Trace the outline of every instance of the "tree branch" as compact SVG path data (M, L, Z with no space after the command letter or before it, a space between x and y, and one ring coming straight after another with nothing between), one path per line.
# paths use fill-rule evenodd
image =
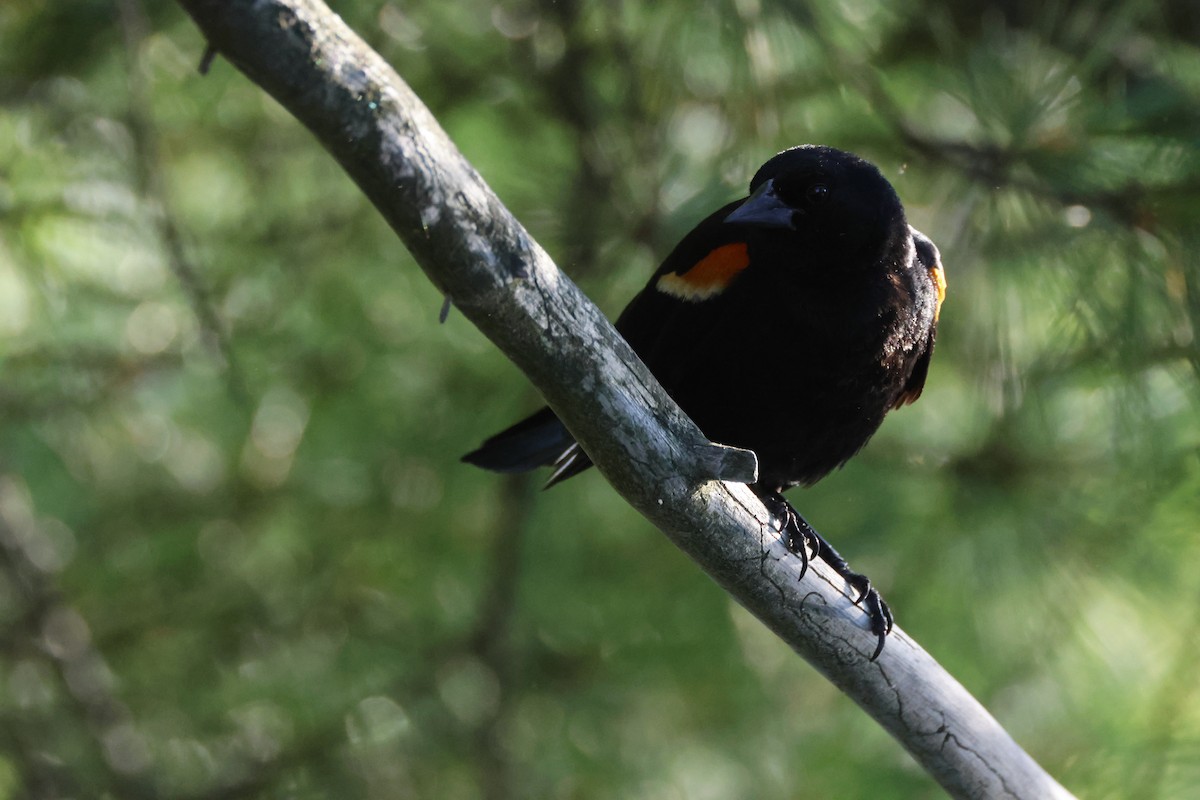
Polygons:
M731 594L881 723L953 797L965 798L1070 798L957 682L897 628L877 663L867 661L876 641L844 581L819 562L798 582L799 560L787 551L763 506L747 487L713 479L753 481L755 464L747 452L713 446L678 409L603 316L554 265L465 160L418 98L389 66L318 0L179 0L215 49L304 123L353 178L401 238L431 280L530 378L615 488Z

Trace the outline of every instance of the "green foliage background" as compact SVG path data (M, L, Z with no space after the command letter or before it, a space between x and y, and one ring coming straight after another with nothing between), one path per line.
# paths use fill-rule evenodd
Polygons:
M162 0L7 0L0 9L0 797L923 798L941 795L892 740L730 600L592 473L540 495L534 481L506 480L459 465L457 456L537 403L521 376L458 314L437 325L440 298L363 197L295 121L220 58L206 78L196 74L204 43L179 8ZM1200 345L1200 6L1192 2L784 2L374 2L338 2L335 9L398 68L516 215L605 310L615 315L681 234L710 209L739 195L756 166L785 145L829 143L872 158L895 184L915 224L940 244L951 283L928 389L918 405L894 414L860 458L792 501L884 590L902 625L966 684L1034 756L1082 798L1181 798L1200 787Z

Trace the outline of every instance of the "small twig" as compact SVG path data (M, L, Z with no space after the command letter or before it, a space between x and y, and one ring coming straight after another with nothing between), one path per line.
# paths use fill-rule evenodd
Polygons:
M210 42L206 47L203 53L197 68L200 75L205 76L209 73L210 68L217 54L217 50Z

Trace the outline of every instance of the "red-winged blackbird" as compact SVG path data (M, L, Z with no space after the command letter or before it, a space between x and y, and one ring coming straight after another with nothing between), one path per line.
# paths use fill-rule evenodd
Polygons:
M857 453L877 430L888 411L917 400L925 383L946 283L938 251L929 239L908 224L895 190L872 164L851 154L824 146L802 146L783 151L765 163L751 181L749 197L730 203L700 222L677 246L617 320L616 327L672 397L711 441L753 450L759 458L759 481L753 488L783 516L788 546L807 560L806 544L858 589L879 640L873 659L880 653L893 621L889 609L864 576L851 571L846 563L781 497L787 487L813 484ZM518 472L552 464L548 487L587 468L592 463L550 409L546 408L488 440L462 460L498 472Z

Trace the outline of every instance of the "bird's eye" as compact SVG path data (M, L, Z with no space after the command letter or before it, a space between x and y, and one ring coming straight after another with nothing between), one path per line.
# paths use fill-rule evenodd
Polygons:
M806 198L809 203L813 205L821 204L827 200L830 194L830 191L827 185L822 183L814 183L809 186L806 191Z

